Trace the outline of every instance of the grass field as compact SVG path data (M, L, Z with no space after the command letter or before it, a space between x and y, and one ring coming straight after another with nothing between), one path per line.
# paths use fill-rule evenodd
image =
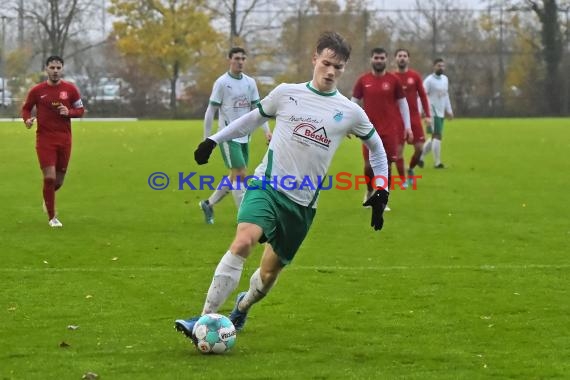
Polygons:
M251 311L246 329L238 337L236 348L225 356L201 356L183 336L173 330L173 320L199 313L215 266L234 235L236 210L230 197L216 208L216 225L206 225L196 203L211 192L176 189L177 172L221 175L226 173L218 152L206 167L194 164L192 153L202 134L200 122L75 122L74 147L67 183L57 195L58 210L64 229L50 230L41 208L41 177L34 149L34 132L26 130L21 123L0 123L0 212L0 379L79 379L88 371L108 379L570 379L570 235L568 183L569 119L455 120L446 124L443 158L449 169L433 170L430 156L415 191L393 191L383 231L375 234L369 226L369 211L360 207L363 191L323 191L313 228L290 268L286 269L271 294ZM339 149L329 173L344 171L361 174L360 142L352 138ZM146 179L157 170L168 174L172 181L167 190L151 191ZM247 263L239 289L245 289L261 255L260 245ZM260 132L253 139L251 166L256 166L266 149ZM229 312L234 302L228 302L221 311Z

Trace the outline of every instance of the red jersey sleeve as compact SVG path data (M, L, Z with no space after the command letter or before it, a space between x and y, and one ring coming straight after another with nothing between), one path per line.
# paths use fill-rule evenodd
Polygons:
M71 106L72 106L69 110L69 117L72 118L78 118L83 116L84 112L84 108L81 99L79 91L76 86L72 85L70 85L70 98Z
M405 93L401 82L394 74L394 78L396 78L395 89L395 93L397 101L399 99L405 98Z
M356 82L353 88L352 98L353 97L358 99L362 99L364 95L363 92L362 77L360 77Z
M26 98L26 100L22 107L21 114L24 121L28 120L32 115L31 114L32 110L36 103L36 89L34 86L29 92Z
M429 104L423 83L423 82L420 76L416 74L415 77L417 91L420 98L421 103L425 117L429 118L431 117Z

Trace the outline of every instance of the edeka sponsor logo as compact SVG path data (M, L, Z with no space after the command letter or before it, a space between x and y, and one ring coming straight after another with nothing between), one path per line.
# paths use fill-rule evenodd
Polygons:
M268 177L251 175L243 177L238 176L233 183L227 175L217 178L211 175L199 175L195 172L177 172L177 190L216 190L226 189L230 190L239 189L263 189L269 186L275 189L284 191L303 190L318 191L325 190L355 190L366 189L369 183L376 189L404 190L418 190L418 180L423 177L419 175L407 176L392 176L389 182L387 177L381 176L370 177L363 175L354 175L348 172L339 172L334 175L320 176L313 177L309 176L298 177L290 175ZM169 187L171 182L170 178L166 173L158 171L150 174L147 180L149 187L154 190L164 190Z

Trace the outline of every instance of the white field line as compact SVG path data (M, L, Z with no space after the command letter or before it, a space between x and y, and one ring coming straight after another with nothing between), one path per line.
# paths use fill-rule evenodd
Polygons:
M513 264L481 265L438 265L416 266L369 266L365 267L361 266L297 266L293 264L286 271L294 271L298 270L305 271L330 272L340 271L353 272L367 271L371 272L410 271L436 271L440 270L445 271L493 271L508 270L515 271L538 270L544 269L549 270L570 269L570 264L525 264L521 265ZM216 265L198 267L194 266L182 267L104 267L93 268L83 267L67 267L59 268L50 266L44 263L45 267L7 268L0 268L0 273L21 272L117 272L163 272L167 273L174 272L191 272L197 270L214 270Z

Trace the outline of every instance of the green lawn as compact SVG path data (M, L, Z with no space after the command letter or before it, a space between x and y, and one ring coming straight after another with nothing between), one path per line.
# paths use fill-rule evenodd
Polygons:
M429 157L416 191L393 190L383 232L375 233L369 226L369 211L360 207L363 191L323 191L313 228L294 261L265 300L254 307L233 351L224 356L203 356L193 349L189 341L173 330L173 320L199 313L215 266L234 236L236 209L230 196L216 208L216 225L206 225L196 202L210 195L210 191L177 190L177 173L226 174L218 152L206 167L194 164L192 153L202 135L201 122L75 122L74 145L67 183L56 196L63 230L50 230L41 208L41 176L34 149L34 132L26 130L21 123L0 123L0 212L0 379L80 379L85 372L95 372L103 379L489 379L570 379L570 250L570 198L568 191L569 119L511 119L507 120L456 120L446 123L443 158L449 169L434 170ZM336 155L330 174L346 171L361 175L360 142L347 139ZM164 191L150 190L147 181L150 173L161 171L171 176L170 186ZM247 263L239 290L246 288L263 249L259 246ZM251 150L251 168L257 165L265 150L261 132L257 132ZM233 297L220 312L229 312L233 305Z

